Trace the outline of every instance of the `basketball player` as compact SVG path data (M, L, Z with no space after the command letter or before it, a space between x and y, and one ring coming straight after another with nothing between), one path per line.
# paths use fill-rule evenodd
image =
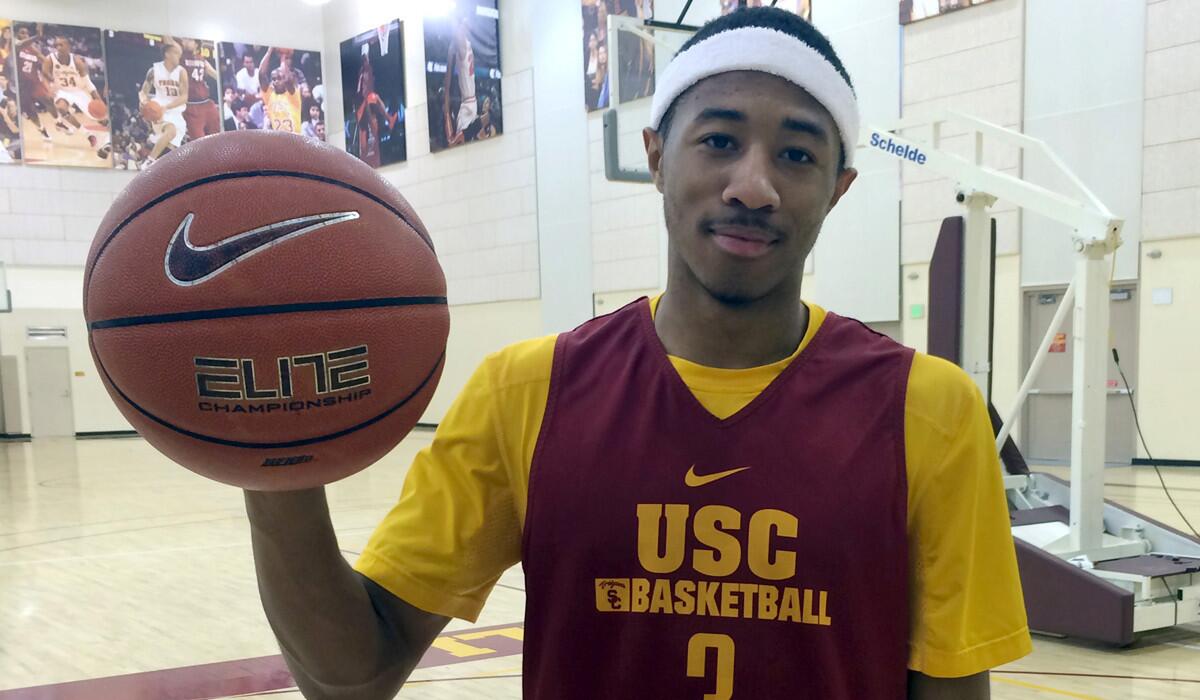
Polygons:
M772 7L735 12L703 26L660 75L644 142L653 179L663 196L669 242L667 291L563 334L516 344L486 359L445 416L431 445L416 457L399 499L352 570L338 549L323 490L246 494L263 605L298 684L309 698L391 698L451 616L474 621L501 573L520 561L526 580L523 693L528 700L648 699L977 700L989 697L988 669L1028 654L1030 643L994 437L983 399L968 375L949 363L908 349L858 323L800 300L804 263L829 212L852 185L859 116L851 80L827 39L801 17Z
M268 47L258 69L262 101L265 114L265 128L300 134L302 129L301 106L302 98L293 72L282 64L274 70L270 70L273 47Z
M375 90L375 79L368 53L363 52L358 80L356 97L358 102L356 113L355 131L357 136L358 148L357 154L360 159L374 167L380 167L381 163L380 141L383 124L387 124L389 130L395 127L399 114L389 114L382 100Z
M217 105L212 98L207 79L218 80L217 69L202 54L198 41L190 38L172 39L168 36L167 41L173 41L180 46L182 53L181 62L188 74L188 91L187 104L183 113L186 129L187 139L192 140L220 132L221 115Z
M155 135L154 145L144 164L148 166L154 163L166 150L180 147L187 132L187 127L184 114L189 97L189 73L182 64L182 49L178 43L170 42L163 45L163 60L154 63L147 73L139 94L139 105L152 100L163 108L163 117L152 125Z
M466 129L478 118L475 76L475 58L469 35L470 17L467 10L460 6L455 15L454 24L454 34L451 40L448 52L443 107L447 146L457 145L464 142ZM460 103L456 121L452 121L450 107L450 93L451 81L456 71L458 76Z
M103 101L91 80L87 66L83 58L72 53L70 39L65 36L60 36L55 39L55 51L43 60L43 75L55 89L54 104L60 120L55 125L70 135L82 127L77 115L85 113L91 100ZM87 134L87 140L93 148L97 147L98 139L94 134ZM109 125L107 119L96 120L103 126ZM98 149L98 155L108 148L106 144Z
M27 26L19 26L16 31L16 50L18 66L18 97L22 114L40 131L44 141L51 142L51 137L41 121L39 112L44 111L51 115L54 111L48 100L50 93L44 80L41 68L45 59L35 42L41 35L41 25L38 25L38 34L31 35Z

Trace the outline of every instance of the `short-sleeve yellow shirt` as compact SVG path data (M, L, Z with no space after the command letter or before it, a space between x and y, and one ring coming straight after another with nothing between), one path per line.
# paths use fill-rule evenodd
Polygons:
M917 352L910 371L905 411L910 611L909 668L933 677L960 677L975 674L1027 655L1031 646L1002 481L990 420L980 393L960 367ZM420 452L411 467L398 503L375 531L355 568L410 604L432 613L475 621L499 575L519 561L530 470L548 396L556 335L518 343L488 357L473 375L442 421L430 446ZM711 368L671 356L672 365L705 408L721 419L733 415L766 388L806 347L827 316L823 309L811 303L807 333L793 356L768 366L735 370Z

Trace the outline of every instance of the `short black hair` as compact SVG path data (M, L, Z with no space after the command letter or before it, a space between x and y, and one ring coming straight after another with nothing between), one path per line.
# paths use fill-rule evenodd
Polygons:
M777 30L794 37L810 46L824 57L838 72L853 92L853 82L828 38L809 22L798 15L775 7L747 7L709 21L684 43L677 54L686 51L696 44L724 31L752 27L759 27ZM674 115L675 107L690 88L679 95L666 110L657 130L665 143ZM846 144L843 145L839 161L839 171L844 169Z

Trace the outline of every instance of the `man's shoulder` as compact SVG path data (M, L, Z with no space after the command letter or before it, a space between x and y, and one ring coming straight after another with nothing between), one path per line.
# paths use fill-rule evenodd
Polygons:
M982 397L975 383L962 368L944 359L917 351L913 357L907 389L906 410L914 417L944 433L951 434Z
M558 335L553 334L514 343L488 355L481 364L481 370L487 377L488 388L493 391L500 391L549 382L551 375L555 347Z

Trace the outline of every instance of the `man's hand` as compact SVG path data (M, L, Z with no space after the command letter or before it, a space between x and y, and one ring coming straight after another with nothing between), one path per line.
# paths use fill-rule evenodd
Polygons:
M909 672L908 700L990 700L990 674L986 672L961 678L933 678L917 672Z

